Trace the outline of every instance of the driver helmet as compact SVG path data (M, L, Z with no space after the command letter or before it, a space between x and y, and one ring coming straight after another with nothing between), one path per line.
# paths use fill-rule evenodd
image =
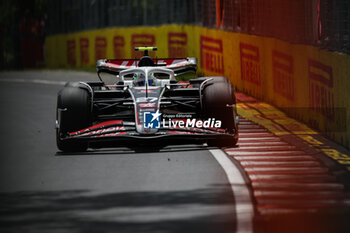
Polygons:
M135 73L133 76L133 80L134 78L133 82L135 86L144 86L145 84L145 77L143 73Z
M155 79L156 79L153 73L151 73L148 78L148 85L151 86L155 84Z
M134 82L133 80L135 86L145 86L145 75L142 73L135 73L133 77L134 78ZM154 80L155 80L154 74L150 74L148 78L148 85L151 86L154 84Z

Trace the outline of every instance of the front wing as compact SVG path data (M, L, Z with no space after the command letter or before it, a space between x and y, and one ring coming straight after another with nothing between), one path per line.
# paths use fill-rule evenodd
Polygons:
M93 142L114 141L116 146L120 142L128 142L133 143L142 141L146 143L166 141L166 144L183 144L192 143L196 141L204 142L211 139L232 139L236 135L225 132L226 130L218 128L200 128L186 127L182 128L178 127L163 127L163 125L154 133L147 133L141 134L136 132L135 123L133 122L127 122L119 120L114 120L97 124L88 128L73 132L61 136L61 140L77 140Z

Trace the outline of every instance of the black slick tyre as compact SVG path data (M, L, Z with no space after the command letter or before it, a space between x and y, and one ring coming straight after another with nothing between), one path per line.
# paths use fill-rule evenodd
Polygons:
M231 137L220 138L208 140L208 146L217 146L221 147L228 146L235 146L238 140L237 135L237 128L235 122L235 114L233 106L235 105L235 99L233 86L224 78L220 76L220 79L212 80L208 81L204 88L202 98L202 112L205 119L214 118L217 120L221 120L221 128L226 129L228 133L236 135Z
M56 140L58 149L64 152L73 152L86 151L89 143L75 140L67 140L61 139L70 132L72 132L86 128L91 125L91 96L88 90L77 86L66 86L58 93L57 102L57 112L56 112L58 124L58 128L56 130Z

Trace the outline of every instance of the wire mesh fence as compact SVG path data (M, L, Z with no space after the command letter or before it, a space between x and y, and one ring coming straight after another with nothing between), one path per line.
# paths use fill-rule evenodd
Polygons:
M107 0L50 0L48 10L48 34L66 33L83 30L117 26L159 25L172 23L177 24L194 24L212 28L219 28L224 30L276 38L293 43L311 44L327 49L341 52L350 53L350 0L344 0L225 0Z

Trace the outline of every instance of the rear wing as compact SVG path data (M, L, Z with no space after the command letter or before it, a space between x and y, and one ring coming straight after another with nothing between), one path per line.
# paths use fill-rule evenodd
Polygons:
M153 60L154 66L160 66L169 69L173 70L177 74L181 74L189 72L196 72L197 68L197 58L158 58ZM118 75L120 71L132 68L137 68L140 60L136 59L101 59L96 61L96 67L97 73L104 72Z

